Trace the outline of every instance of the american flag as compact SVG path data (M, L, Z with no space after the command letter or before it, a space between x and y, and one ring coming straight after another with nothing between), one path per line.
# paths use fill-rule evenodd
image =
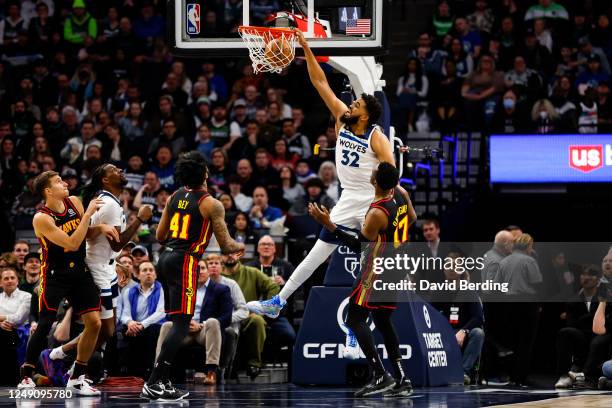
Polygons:
M368 35L371 33L371 19L348 19L346 25L346 35L357 35L361 34Z

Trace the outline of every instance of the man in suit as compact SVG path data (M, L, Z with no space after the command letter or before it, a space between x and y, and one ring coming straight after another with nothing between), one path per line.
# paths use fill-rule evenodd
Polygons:
M183 341L184 346L196 343L205 347L206 368L207 372L202 382L206 385L216 385L223 334L232 321L233 304L229 286L216 282L210 278L208 270L200 265L195 309L189 328L189 334ZM159 354L162 345L172 326L172 322L167 322L162 325L158 339L156 359Z

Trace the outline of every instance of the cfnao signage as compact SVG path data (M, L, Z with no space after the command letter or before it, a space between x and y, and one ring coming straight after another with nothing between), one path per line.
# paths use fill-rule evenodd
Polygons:
M595 135L574 134L570 135L491 135L489 147L490 159L490 178L492 183L597 183L612 182L612 135Z

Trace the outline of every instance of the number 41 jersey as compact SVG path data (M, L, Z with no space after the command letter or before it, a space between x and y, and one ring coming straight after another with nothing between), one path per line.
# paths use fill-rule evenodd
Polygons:
M167 204L170 223L168 237L165 246L177 251L184 251L192 254L196 256L201 256L209 243L212 232L211 220L202 216L199 207L200 203L209 195L207 191L203 189L194 190L184 187L180 187L171 197Z
M346 125L342 125L338 132L335 153L335 159L337 170L338 178L341 184L342 189L362 195L374 195L374 187L370 184L370 179L372 172L378 166L379 161L371 146L371 138L376 126L370 126L364 135L359 136L354 134Z

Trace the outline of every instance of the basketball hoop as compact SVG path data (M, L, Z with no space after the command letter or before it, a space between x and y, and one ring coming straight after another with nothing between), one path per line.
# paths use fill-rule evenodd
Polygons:
M292 62L295 56L296 37L294 30L287 28L279 28L248 26L240 26L238 31L249 50L249 55L252 61L252 65L255 73L266 72L280 73L285 68Z

